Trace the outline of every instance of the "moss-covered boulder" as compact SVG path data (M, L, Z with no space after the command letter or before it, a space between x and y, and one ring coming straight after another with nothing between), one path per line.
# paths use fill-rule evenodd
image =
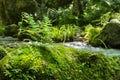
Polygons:
M41 39L41 34L40 36L39 32L36 31L36 32L33 30L22 30L22 32L17 34L19 35L17 36L20 41L28 40L32 41L30 40L35 41L40 41Z
M11 24L11 25L6 26L4 30L5 37L6 36L10 36L17 37L17 35L19 31L19 26L15 24Z
M111 21L111 22L105 25L103 29L100 33L100 34L97 35L94 39L95 40L90 41L91 44L95 46L100 46L112 48L120 48L120 23L119 22L115 22Z
M8 55L1 59L0 62L0 78L3 80L22 80L20 79L29 80L115 80L118 78L119 74L119 69L120 71L119 64L119 59L117 60L112 59L114 58L110 58L100 54L96 53L89 52L83 51L79 51L71 48L65 47L62 45L51 44L33 43L29 44L31 45L26 44L17 49L9 50ZM118 64L117 62L118 60Z

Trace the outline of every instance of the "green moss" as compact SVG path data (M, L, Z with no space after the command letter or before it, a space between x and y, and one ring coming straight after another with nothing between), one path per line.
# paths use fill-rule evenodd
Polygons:
M10 57L6 56L0 60L0 79L5 80L5 76L6 77L4 73L5 69L6 71L6 66L5 66L8 62L9 58Z
M9 54L9 57L6 56L7 58L4 57L0 62L1 67L0 68L2 71L0 75L3 75L0 77L4 80L9 80L13 79L14 80L18 80L22 79L27 80L31 79L36 80L97 80L115 80L118 74L120 69L118 64L117 63L118 60L116 61L112 58L107 57L103 55L96 53L89 52L85 51L81 51L63 46L64 45L52 44L46 44L38 43L34 43L30 45L25 45L13 51ZM1 63L5 62L4 63L4 64Z
M116 65L117 67L117 64L113 62L110 58L108 58L103 55L96 53L88 53L80 55L78 57L78 62L81 64L83 64L81 68L82 68L82 74L84 74L84 75L80 77L83 77L83 79L88 80L89 80L90 77L91 80L95 80L95 79L99 80L103 79L101 80L114 80L116 75L115 70L114 72ZM87 77L88 75L89 77Z
M5 26L1 25L0 26L0 36L4 36L4 34Z
M5 49L1 46L0 47L0 61L5 55L6 57L7 53Z

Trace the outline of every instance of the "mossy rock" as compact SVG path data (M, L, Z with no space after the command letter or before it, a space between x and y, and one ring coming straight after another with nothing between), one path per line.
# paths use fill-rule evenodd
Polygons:
M34 31L35 30L24 30L19 34L18 35L18 39L22 41L26 39L30 40L31 42L31 40L34 41L40 41L41 39L41 37L39 33Z
M119 69L119 64L111 58L105 56L101 54L84 51L82 51L62 46L64 45L48 44L37 43L33 43L30 45L26 45L22 46L19 48L10 52L10 54L6 56L1 60L0 61L0 76L2 80L12 80L10 79L19 80L23 79L28 80L32 79L37 80L97 80L116 80L117 76L118 78L120 67Z
M17 37L18 32L19 30L19 26L15 24L11 24L11 25L6 26L4 32L5 36L8 36Z
M118 65L113 61L112 63L112 57L111 59L101 54L88 52L85 52L81 54L78 56L78 63L83 65L81 67L82 71L81 69L83 75L82 75L80 80L84 79L87 80L96 80L94 79L99 80L109 80L107 79L112 80L113 80L117 77L114 76L116 76L116 72L114 72L115 68L119 68L115 65ZM112 77L109 77L110 76Z
M94 46L101 46L106 47L104 46L111 48L120 48L120 23L111 22L107 24L106 24L103 29L100 33L101 34L99 34L95 37L93 41L89 42Z

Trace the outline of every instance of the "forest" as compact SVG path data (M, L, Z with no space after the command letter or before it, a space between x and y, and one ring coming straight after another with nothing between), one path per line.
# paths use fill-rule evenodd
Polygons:
M0 80L120 80L120 0L62 0L5 0L0 0Z

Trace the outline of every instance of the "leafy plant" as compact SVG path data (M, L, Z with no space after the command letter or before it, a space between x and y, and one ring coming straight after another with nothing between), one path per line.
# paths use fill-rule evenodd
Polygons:
M91 43L91 41L94 42L94 38L99 34L102 29L101 27L94 27L91 25L87 25L85 28L86 36L85 36Z
M53 30L52 37L54 41L64 41L62 42L69 41L73 41L75 34L76 36L77 30L79 30L77 26L73 25L68 25L70 24L66 25L63 25L59 27L53 27Z
M40 30L40 32L39 32L42 36L41 41L44 42L52 42L51 34L52 32L51 28L52 26L50 19L46 16L45 15L42 21L43 22L39 22Z
M5 49L1 46L0 47L0 61L5 55L6 57L7 53Z
M108 12L107 13L102 15L99 20L100 21L100 25L104 26L113 19L117 19L120 20L120 13L116 13Z
M22 12L21 15L21 22L18 23L18 25L22 28L29 28L27 29L32 28L32 29L37 27L38 27L38 26L34 20L35 19L31 16L29 16L31 15L25 12Z
M48 42L52 42L51 36L50 38L51 32L50 34L51 31L50 26L51 28L51 23L48 17L44 17L44 18L40 23L39 19L38 22L35 22L32 16L31 16L27 13L23 12L22 15L22 21L17 24L20 26L20 27L18 35L18 37L20 40L27 39L34 40L35 41Z
M59 7L58 9L48 9L48 10L47 14L50 19L51 19L53 24L55 25L59 25L72 24L78 24L78 16L73 15L73 4L70 4L68 7L64 8Z
M36 67L35 69L33 65L32 67L32 61L34 60L31 54L27 55L29 54L26 55L26 54L23 55L11 57L10 62L9 60L8 64L6 64L7 71L6 69L5 74L5 76L9 77L11 80L19 79L18 80L22 79L29 80L29 79L34 80L35 78L34 74L36 73Z

